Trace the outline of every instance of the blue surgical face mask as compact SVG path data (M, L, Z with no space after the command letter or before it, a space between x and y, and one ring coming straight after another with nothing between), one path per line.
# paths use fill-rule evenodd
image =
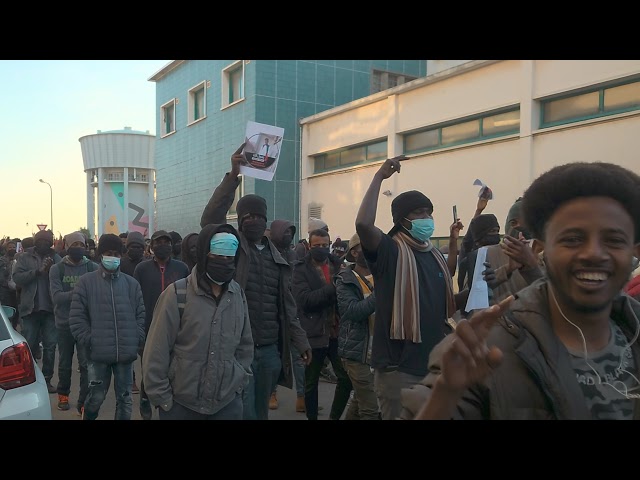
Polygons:
M413 238L420 242L426 242L432 235L435 229L434 224L434 220L431 218L423 218L412 220L404 219L408 221L412 224L412 228L409 232Z
M120 265L120 258L118 257L107 256L103 256L101 261L104 268L110 271L114 271L118 269Z

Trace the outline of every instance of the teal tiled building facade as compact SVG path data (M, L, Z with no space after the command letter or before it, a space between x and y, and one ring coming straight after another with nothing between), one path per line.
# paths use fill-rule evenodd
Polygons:
M202 211L213 191L230 167L230 157L244 139L247 120L284 128L284 137L276 174L271 182L244 177L241 194L255 193L265 198L268 206L268 225L275 219L287 219L299 227L300 133L298 120L369 95L394 84L426 76L426 60L190 60L171 62L148 80L156 82L156 139L155 148L157 229L176 230L183 236L200 230L199 222ZM229 223L236 224L234 214L230 212Z

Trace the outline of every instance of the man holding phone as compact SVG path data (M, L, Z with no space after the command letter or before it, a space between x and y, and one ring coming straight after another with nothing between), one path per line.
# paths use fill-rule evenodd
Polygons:
M49 393L56 393L56 388L50 384L54 373L55 351L57 343L57 336L54 313L49 284L49 270L52 265L60 262L61 258L53 249L54 236L50 230L37 232L34 238L34 246L28 249L22 254L18 256L12 277L17 287L21 288L19 311L23 324L22 334L26 339L31 351L35 353L38 346L38 338L41 337L43 346L42 372L46 380Z

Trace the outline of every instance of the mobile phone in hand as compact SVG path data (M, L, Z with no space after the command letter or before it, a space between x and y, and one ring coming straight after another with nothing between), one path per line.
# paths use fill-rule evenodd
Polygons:
M456 223L458 219L457 212L457 207L455 204L453 207L453 219L454 223Z

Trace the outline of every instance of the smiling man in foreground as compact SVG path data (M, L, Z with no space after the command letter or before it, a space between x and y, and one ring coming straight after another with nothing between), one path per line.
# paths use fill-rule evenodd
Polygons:
M631 272L632 257L640 251L640 176L617 165L605 163L572 163L553 168L535 180L524 195L522 207L525 223L535 238L543 242L547 278L540 279L517 294L467 320L461 322L441 350L440 369L429 397L417 414L417 419L640 419L639 348L638 344L640 304L621 291Z

